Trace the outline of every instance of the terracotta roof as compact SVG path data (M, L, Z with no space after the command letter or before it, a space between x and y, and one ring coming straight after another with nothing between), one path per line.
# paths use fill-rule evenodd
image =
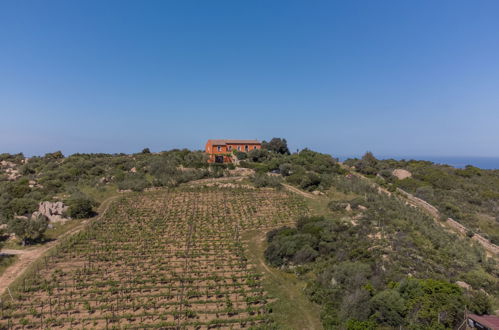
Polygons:
M211 139L207 141L209 142L208 143L213 145L217 145L236 144L261 144L261 142L257 140L239 140L219 139Z
M498 330L499 328L499 317L492 315L483 315L481 316L473 314L469 314L468 317L469 318L481 324L482 325L487 327L493 330Z

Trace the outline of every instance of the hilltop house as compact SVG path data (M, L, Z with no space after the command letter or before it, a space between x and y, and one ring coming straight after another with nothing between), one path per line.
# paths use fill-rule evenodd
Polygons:
M208 163L233 163L233 153L236 151L244 152L248 152L252 150L261 148L261 142L254 140L211 140L211 139L207 141L205 148L205 152L209 155Z

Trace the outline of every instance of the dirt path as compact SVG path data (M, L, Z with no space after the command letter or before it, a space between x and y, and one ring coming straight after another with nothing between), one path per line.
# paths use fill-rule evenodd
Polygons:
M26 269L49 250L57 245L61 240L63 238L69 237L77 233L83 229L90 219L81 220L81 224L60 236L55 240L38 247L21 250L9 249L1 250L0 253L14 255L18 255L18 260L7 268L0 276L0 296L2 296L10 285L20 276L24 273ZM99 215L92 220L100 218L107 210L112 201L122 195L118 196L114 196L107 199L99 206Z
M210 183L218 182L233 181L240 181L247 177L241 176L234 176L232 177L228 177L210 178L202 179L186 182L185 185L194 185Z
M57 241L52 241L43 246L30 250L18 250L15 252L13 252L17 250L1 250L2 253L10 254L14 254L18 255L18 260L13 264L6 269L0 277L0 296L4 294L6 290L18 276L19 276L36 260L52 247L54 246Z
M248 245L248 258L264 276L264 287L273 296L278 298L273 307L273 314L279 327L290 329L323 329L320 319L320 307L310 301L303 291L304 287L304 282L296 278L295 274L286 273L268 266L264 260L265 240L265 234L257 231L243 233L243 239Z

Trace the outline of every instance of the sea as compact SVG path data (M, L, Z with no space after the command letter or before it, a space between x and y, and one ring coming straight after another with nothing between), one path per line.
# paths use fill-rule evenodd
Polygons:
M375 155L375 157L379 159L414 160L424 160L439 164L446 164L452 166L456 168L463 168L467 165L472 165L479 168L484 169L499 169L499 157L475 157L453 156L381 156ZM363 155L358 156L338 157L341 162L349 158L359 158Z

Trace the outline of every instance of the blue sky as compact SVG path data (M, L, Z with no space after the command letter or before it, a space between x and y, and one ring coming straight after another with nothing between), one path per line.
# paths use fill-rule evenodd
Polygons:
M0 1L0 152L23 152L29 155L61 150L66 154L77 152L136 152L147 146L156 151L182 147L202 149L207 138L269 139L275 136L286 137L292 150L306 147L336 155L358 155L370 149L377 155L499 156L499 1L246 1L62 1Z

